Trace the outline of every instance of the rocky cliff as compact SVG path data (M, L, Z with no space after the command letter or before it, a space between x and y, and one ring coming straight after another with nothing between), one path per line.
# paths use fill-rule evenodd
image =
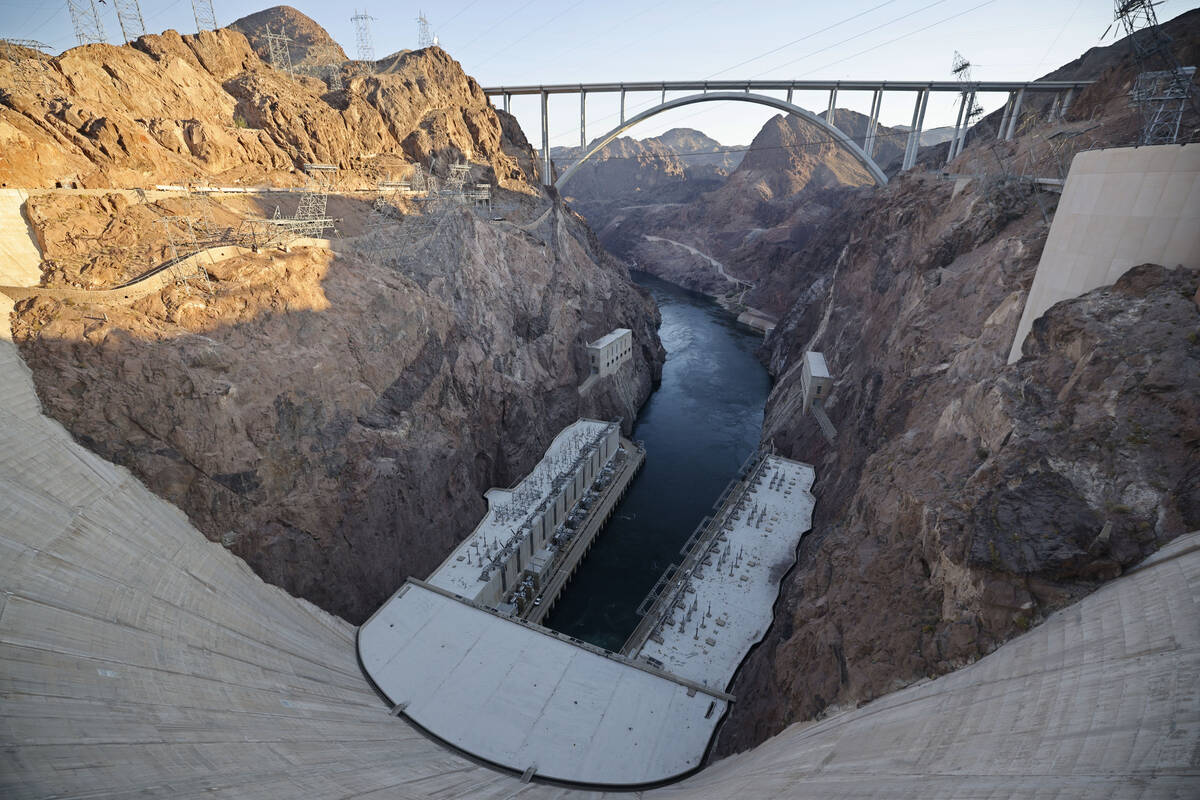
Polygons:
M991 166L990 173L958 187L920 169L897 177L884 189L850 193L835 223L824 225L793 258L794 303L767 342L767 358L777 381L768 401L762 442L817 467L814 531L802 541L797 565L784 583L774 625L735 679L738 702L719 737L718 754L746 748L793 722L854 705L970 662L1121 572L1172 538L1200 526L1200 276L1143 264L1113 285L1057 305L1036 323L1018 364L1005 362L1054 210L1055 196L1017 180L1022 165L1048 166L1073 153L1061 143L1126 144L1137 120L1119 96L1129 72L1118 63L1105 66L1067 120L1048 122L1035 110L1022 120L1021 133L1012 143L986 135L974 135L959 165ZM827 442L811 415L801 414L800 359L809 348L824 353L836 382L826 410L838 433ZM1194 39L1175 36L1180 48L1194 47Z
M793 280L777 280L779 274L790 275L790 267L783 266L844 203L846 188L874 184L862 166L820 129L793 116L777 115L767 122L747 150L741 162L719 186L683 203L609 207L588 217L606 247L641 268L683 286L717 296L728 296L773 313L784 313L796 296L788 292ZM851 135L865 133L865 117L839 109L834 121ZM893 130L880 127L880 150L885 156L895 148ZM754 284L754 290L745 294L746 284Z
M282 34L290 40L287 45L290 61L295 67L322 64L335 64L339 66L347 60L347 55L340 45L316 22L291 6L276 6L240 18L226 27L244 35L260 59L267 64L271 63L270 49L266 37L268 30L274 34Z
M564 199L597 226L603 226L624 208L686 203L719 186L741 160L745 149L726 147L696 129L674 128L659 136L640 139L619 136L587 161L564 188ZM575 163L584 153L580 147L552 148L554 163L560 174Z
M541 191L531 150L512 118L495 112L457 63L436 47L398 56L389 74L354 77L343 93L267 68L240 32L223 30L192 36L146 36L131 47L92 46L73 49L52 60L58 83L53 92L5 92L0 115L8 179L33 187L68 181L102 189L35 191L23 210L43 250L43 293L17 303L11 327L46 409L86 446L131 470L152 489L184 510L199 529L245 559L265 579L358 623L409 576L426 576L482 516L486 489L511 484L528 470L562 427L581 416L625 420L626 431L662 369L655 305L599 246L583 221ZM259 249L204 264L205 276L125 302L54 293L59 287L106 288L136 277L191 243L192 225L220 233L280 203L285 216L295 210L296 195L190 195L139 190L149 184L193 181L299 183L297 167L309 160L343 167L327 209L347 239ZM373 194L337 193L388 175L380 163L403 167L437 156L441 163L470 156L474 176L497 187L497 209L416 205L396 198L388 214L372 216ZM637 346L631 362L581 396L577 389L590 372L585 344L616 327L632 328Z
M230 184L299 184L303 178L298 171L306 161L339 166L343 187L373 187L378 180L401 177L415 162L427 166L435 155L443 165L465 158L480 166L479 179L510 190L533 193L538 181L532 159L521 162L520 148L504 135L505 124L478 87L445 52L435 47L398 56L386 74L346 74L346 89L332 92L318 79L271 69L240 32L226 29L186 36L172 32L143 36L130 46L92 45L74 48L56 57L0 61L0 142L0 184L25 187L146 187L191 181Z

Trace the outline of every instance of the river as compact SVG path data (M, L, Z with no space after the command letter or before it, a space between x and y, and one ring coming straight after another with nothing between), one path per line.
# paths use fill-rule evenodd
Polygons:
M642 410L632 435L646 444L646 463L544 624L556 630L610 650L618 650L639 622L635 610L669 564L681 561L680 548L758 444L770 382L766 370L753 355L763 336L737 325L734 317L705 295L686 290L637 271L633 278L653 293L663 315L659 334L667 353L661 384Z

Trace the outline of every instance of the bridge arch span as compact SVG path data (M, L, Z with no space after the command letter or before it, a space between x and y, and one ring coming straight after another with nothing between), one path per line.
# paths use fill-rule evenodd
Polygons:
M885 185L888 181L887 176L875 161L845 133L819 116L790 102L771 96L746 92L707 92L669 100L631 117L603 136L576 162L558 177L554 187L561 191L564 185L587 160L624 132L649 118L673 109L702 102L725 101L749 102L772 107L801 118L828 132L832 138L858 160L879 185Z

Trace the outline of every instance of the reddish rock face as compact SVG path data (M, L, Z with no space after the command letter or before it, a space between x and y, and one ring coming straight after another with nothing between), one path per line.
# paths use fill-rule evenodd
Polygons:
M306 161L338 165L342 187L369 187L436 156L443 165L466 157L483 167L476 179L532 195L539 184L527 151L505 136L504 125L477 84L444 51L434 48L392 56L373 75L357 75L342 66L345 89L331 93L322 81L306 75L291 76L270 68L240 32L224 29L184 37L172 31L143 37L131 46L92 45L70 49L57 58L0 62L0 85L9 86L0 109L0 182L9 186L38 187L68 186L133 188L192 181L284 185L303 182L299 169ZM50 91L40 91L35 80L17 80L17 70L32 70L45 77Z
M717 154L683 158L677 152L702 152L719 144L697 132L669 132L662 137L643 140L619 139L578 173L566 188L568 197L590 221L605 246L638 267L683 286L717 296L742 295L743 286L725 276L755 284L755 289L741 299L748 305L781 315L797 297L790 290L788 262L833 215L845 200L845 188L874 185L867 172L847 151L833 143L825 130L794 117L779 114L767 122L738 162L712 163ZM876 156L884 165L891 164L902 150L903 133L881 126ZM866 118L849 110L838 110L836 120L840 128L861 142L866 129Z

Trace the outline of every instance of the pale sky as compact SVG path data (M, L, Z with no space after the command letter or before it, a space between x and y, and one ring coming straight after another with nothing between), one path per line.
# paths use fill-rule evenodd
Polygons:
M417 11L422 8L442 46L483 85L760 77L791 79L948 80L955 49L974 63L973 77L983 80L1031 80L1077 57L1090 47L1114 41L1100 38L1112 19L1112 0L843 0L834 3L805 0L699 0L692 2L641 0L450 0L446 2L371 4L372 0L358 0L374 18L372 34L376 57L417 45ZM775 111L745 103L714 103L680 109L653 118L629 133L642 139L678 126L697 127L725 144L746 144ZM58 51L75 44L66 1L0 0L0 37L37 39ZM317 21L354 57L355 37L351 6L326 0L303 0L292 5ZM141 0L147 30L195 31L191 0ZM579 144L578 101L572 97L551 98L552 145ZM595 138L617 124L617 96L597 95L588 100L588 139ZM880 121L892 125L911 122L912 96L895 92L886 96ZM539 145L538 99L514 98L513 109L532 143ZM212 0L219 25L269 6L250 0ZM954 123L955 106L951 95L935 95L928 106L926 128ZM98 6L110 41L119 41L120 30L111 0ZM1166 0L1157 10L1163 22L1197 5L1185 0ZM867 112L870 95L842 93L838 105ZM628 96L627 115L659 102L656 94ZM826 97L796 95L797 104L823 111ZM981 98L989 111L1004 100L998 96Z

